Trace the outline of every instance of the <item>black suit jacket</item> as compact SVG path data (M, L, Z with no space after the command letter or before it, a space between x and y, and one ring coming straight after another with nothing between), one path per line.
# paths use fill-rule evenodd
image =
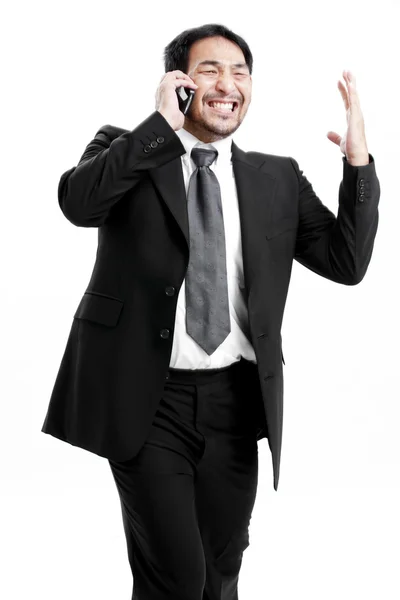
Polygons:
M77 308L50 400L42 431L74 445L116 461L123 461L136 455L145 441L161 398L171 355L178 292L185 277L189 256L189 237L187 203L181 160L185 150L178 136L159 112L155 111L132 131L108 125L101 128L87 147L77 166L61 175L58 191L59 206L66 217L75 226L98 228L98 249L92 275ZM283 362L281 328L293 259L325 278L346 285L356 285L363 279L370 261L377 229L380 188L372 155L368 166L352 167L343 156L343 179L340 185L337 217L322 203L293 158L242 150L232 141L232 161L238 196L241 223L243 262L251 337L256 356L266 418L260 425L259 438L267 437L272 456L275 491L278 487L283 423Z

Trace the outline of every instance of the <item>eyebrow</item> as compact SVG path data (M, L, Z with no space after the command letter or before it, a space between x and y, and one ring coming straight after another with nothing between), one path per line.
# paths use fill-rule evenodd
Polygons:
M209 64L215 66L223 66L223 63L219 62L221 61L209 60L205 60L201 62L196 66L198 67L205 64ZM235 68L240 68L247 67L248 69L248 65L245 63L241 62L239 63L235 63L231 65Z

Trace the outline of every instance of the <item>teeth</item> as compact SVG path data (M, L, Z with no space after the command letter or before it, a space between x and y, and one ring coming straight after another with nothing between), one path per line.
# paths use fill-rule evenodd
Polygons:
M229 110L232 111L233 109L233 103L227 103L211 102L210 105L212 107L225 110Z

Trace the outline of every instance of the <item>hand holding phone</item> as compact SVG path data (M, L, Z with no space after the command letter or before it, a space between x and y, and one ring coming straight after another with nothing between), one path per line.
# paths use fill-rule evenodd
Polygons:
M175 131L182 128L184 123L185 117L193 98L195 91L198 87L191 78L180 70L175 70L164 74L156 93L156 109L168 122Z

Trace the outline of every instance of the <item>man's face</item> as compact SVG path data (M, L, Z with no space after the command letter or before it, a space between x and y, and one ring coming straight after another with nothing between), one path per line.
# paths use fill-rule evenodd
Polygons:
M184 129L188 131L206 143L222 139L236 131L246 115L251 99L252 79L242 51L236 44L222 37L211 37L197 41L192 45L189 55L188 75L198 86L190 107L185 117ZM219 99L223 102L231 101L236 102L233 112L212 108L208 102ZM217 61L222 64L215 65L205 61ZM245 66L234 66L241 63Z

